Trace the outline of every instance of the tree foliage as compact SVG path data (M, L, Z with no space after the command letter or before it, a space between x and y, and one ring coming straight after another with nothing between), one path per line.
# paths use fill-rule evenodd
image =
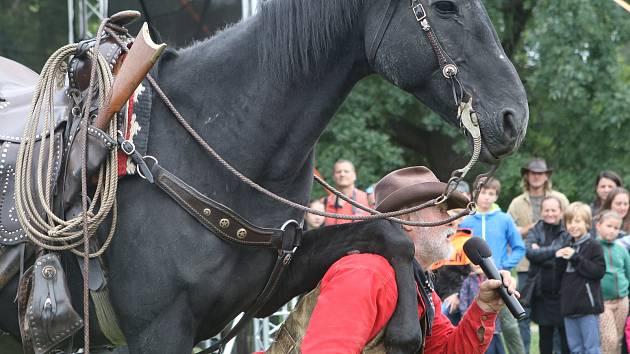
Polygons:
M50 54L63 45L67 43L67 1L33 0L0 0L0 55L17 61L37 71L41 68Z

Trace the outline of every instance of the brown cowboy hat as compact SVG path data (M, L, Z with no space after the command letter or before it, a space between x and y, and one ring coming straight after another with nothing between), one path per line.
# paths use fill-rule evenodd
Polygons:
M540 158L535 158L529 162L527 166L521 168L521 176L528 172L542 173L546 173L551 174L553 170L554 169L548 168L548 167L545 160Z
M375 186L375 209L381 212L387 212L394 211L413 204L420 204L440 196L445 190L446 184L439 181L437 177L426 167L422 166L414 166L393 171L381 179ZM448 209L462 208L466 207L469 202L468 198L458 191L453 191L447 201L446 200Z

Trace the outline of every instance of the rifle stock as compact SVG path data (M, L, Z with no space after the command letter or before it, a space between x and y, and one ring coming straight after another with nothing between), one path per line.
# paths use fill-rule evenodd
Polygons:
M94 123L96 127L102 130L106 129L114 114L121 109L150 70L166 47L166 43L158 44L154 43L150 36L147 23L144 23L134 42L126 56L118 72L115 77L110 97L106 105L99 110L98 115Z

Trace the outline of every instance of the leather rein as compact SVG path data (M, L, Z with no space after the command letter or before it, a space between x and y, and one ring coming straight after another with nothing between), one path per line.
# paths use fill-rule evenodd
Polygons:
M209 198L189 185L161 166L156 158L149 155L143 156L133 148L133 143L119 136L118 141L122 151L129 155L138 166L140 177L159 187L205 227L224 240L237 244L269 247L277 249L277 258L268 281L254 302L250 305L236 325L222 339L200 353L211 353L219 349L238 333L241 328L263 307L273 293L284 270L290 263L295 252L301 243L302 231L300 223L295 220L288 220L278 229L258 227L250 223L228 207ZM467 93L457 78L458 68L443 50L429 24L423 5L417 0L411 0L411 8L415 17L428 39L435 54L444 77L451 83L455 105L458 107L458 117L461 126L473 137L474 145L473 157L466 167L453 172L442 195L419 205L394 212L383 213L356 203L315 175L315 180L336 195L356 207L369 212L371 215L353 216L318 211L286 199L262 187L238 171L227 162L192 128L175 107L151 75L147 75L147 80L177 120L204 150L243 182L269 197L293 208L322 216L355 220L388 219L402 224L427 227L443 225L461 217L476 212L476 202L472 202L459 214L437 222L415 222L399 219L394 217L437 205L446 201L469 170L477 161L481 147L481 142L477 114L472 108L472 96L467 102L463 102ZM368 61L372 64L396 8L392 0L389 1L378 31L373 40L368 55ZM488 173L477 176L476 182L482 178L491 176L496 170L496 164ZM483 183L476 183L477 187L472 193L475 201ZM128 52L127 46L119 42L123 51Z

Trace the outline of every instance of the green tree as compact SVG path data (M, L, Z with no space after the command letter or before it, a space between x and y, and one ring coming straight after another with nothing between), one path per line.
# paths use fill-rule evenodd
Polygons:
M67 43L67 1L33 0L0 0L0 55L21 63L38 72L42 67L49 55L62 46Z

